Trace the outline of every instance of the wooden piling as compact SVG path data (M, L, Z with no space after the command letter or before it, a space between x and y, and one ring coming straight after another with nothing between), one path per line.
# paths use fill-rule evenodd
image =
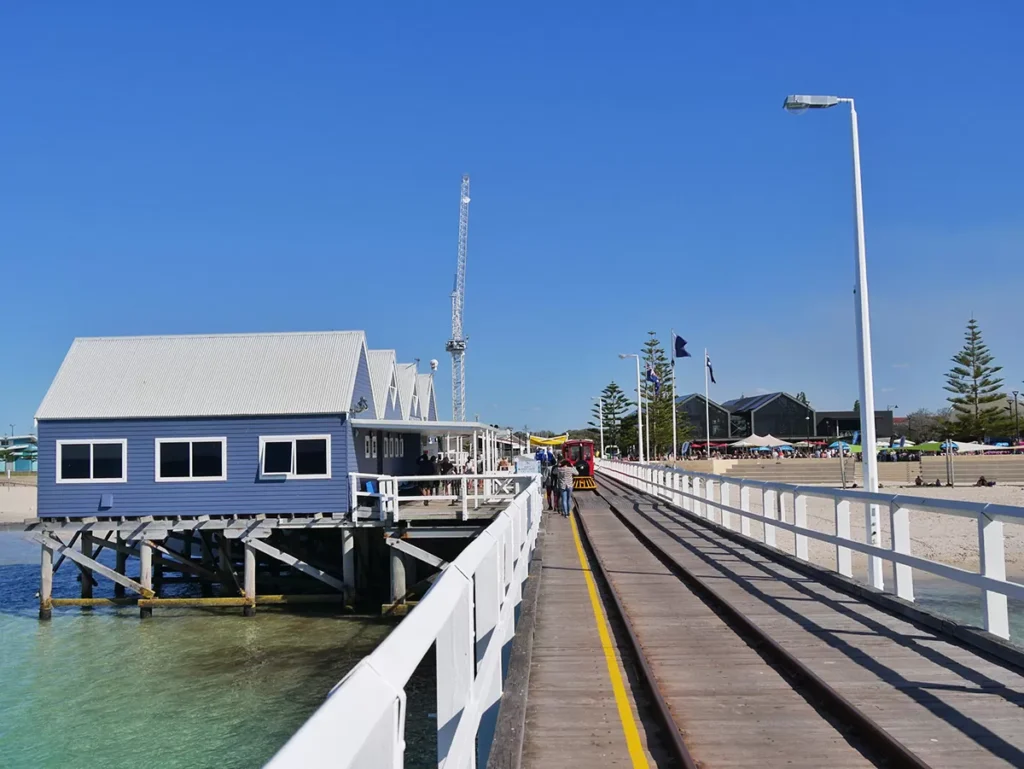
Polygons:
M93 598L93 570L82 566L80 575L81 579L81 597L85 599ZM94 558L94 537L92 533L87 531L83 531L81 537L80 544L82 555L90 559Z
M345 591L346 601L350 604L354 602L355 592L355 538L354 529L348 528L341 529L342 543L342 574Z
M40 620L50 620L52 615L52 590L53 568L53 550L44 543L41 548L41 566L40 599L39 616Z
M404 554L396 548L390 548L391 584L391 601L393 604L401 601L404 597L406 593L406 563Z
M144 541L139 544L140 558L140 582L143 587L152 591L153 580L152 563L153 551L151 545ZM152 616L152 609L150 606L140 605L140 618L147 618Z
M243 616L250 617L255 616L256 586L256 553L253 547L246 541L244 548L244 597L245 601L243 609Z
M125 541L119 533L116 538L115 559L115 571L119 574L126 575L126 571L128 556L127 549L121 549L125 547ZM116 582L114 584L114 597L119 599L125 597L125 586Z

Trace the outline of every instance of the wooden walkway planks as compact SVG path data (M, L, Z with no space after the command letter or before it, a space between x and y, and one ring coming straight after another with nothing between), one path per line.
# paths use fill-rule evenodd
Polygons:
M1024 675L869 604L834 590L719 535L705 525L694 522L663 503L631 494L615 496L617 508L684 566L712 582L719 593L926 762L935 767L995 767L1024 766Z
M569 521L557 515L544 513L543 568L533 645L522 764L524 768L547 769L551 767L633 767L620 719L583 572L580 565ZM635 705L630 697L633 717L639 723Z
M615 590L620 596L665 698L695 760L703 767L757 766L843 769L873 765L828 722L739 636L629 533L599 498L579 496L580 515L585 518L593 545L601 557Z

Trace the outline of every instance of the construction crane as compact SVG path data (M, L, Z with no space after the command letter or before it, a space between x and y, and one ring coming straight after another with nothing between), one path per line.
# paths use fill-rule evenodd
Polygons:
M465 421L465 367L464 358L467 342L463 332L463 319L468 237L468 226L470 195L470 175L462 175L461 187L457 265L451 297L452 315L452 335L446 346L446 351L450 352L452 357L452 404L454 421Z

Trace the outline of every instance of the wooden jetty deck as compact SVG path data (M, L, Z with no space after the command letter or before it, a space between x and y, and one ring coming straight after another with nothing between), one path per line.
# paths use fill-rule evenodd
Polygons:
M598 600L589 569L570 520L548 512L544 519L543 574L532 650L522 762L523 768L631 766L638 767L651 766L644 732L621 660L621 651L615 643Z
M690 758L697 766L822 767L908 766L984 769L1024 766L1024 671L858 597L828 586L728 537L661 501L606 480L598 493L576 495L581 528L620 604ZM538 604L523 761L526 766L655 766L647 745L664 741L653 724L636 716L640 695L624 677L628 716L615 706L614 673L609 675L570 527L563 518L545 520L544 573ZM704 591L705 584L748 624L748 633ZM767 649L777 647L811 677L802 678ZM631 717L643 752L630 752ZM832 694L822 698L819 684ZM752 642L750 630L763 639Z

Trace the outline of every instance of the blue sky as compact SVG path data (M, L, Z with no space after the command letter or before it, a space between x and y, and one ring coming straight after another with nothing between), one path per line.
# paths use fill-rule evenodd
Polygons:
M714 359L718 400L770 390L806 391L817 408L849 408L857 394L853 301L852 203L848 112L838 109L793 118L780 108L786 93L833 93L857 98L861 130L877 402L908 408L942 405L942 376L973 311L1012 388L1024 378L1019 339L1024 216L1024 107L1016 96L1024 63L1021 3L860 2L855 10L828 2L727 3L373 3L62 3L5 8L0 26L0 248L6 324L0 348L4 369L0 425L25 429L74 336L364 328L373 347L396 347L401 359L441 359L438 398L442 417L450 414L448 338L460 174L471 173L473 188L466 311L468 412L500 424L560 430L586 421L590 397L614 377L628 390L634 372L616 353L637 350L651 329L666 341L672 326ZM680 370L680 391L703 388L699 357Z

